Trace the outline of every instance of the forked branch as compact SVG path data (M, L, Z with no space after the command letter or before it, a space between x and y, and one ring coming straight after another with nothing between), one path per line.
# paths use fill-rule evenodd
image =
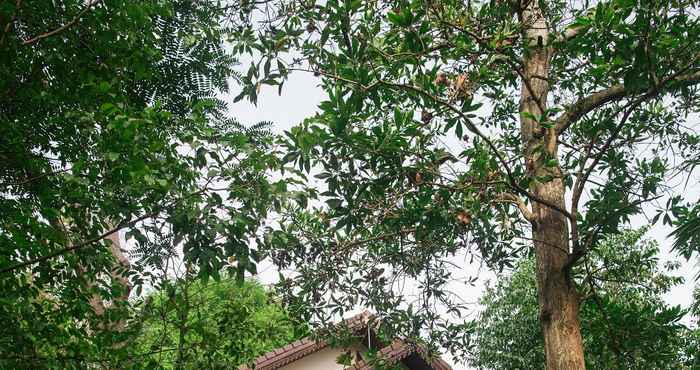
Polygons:
M519 210L525 219L532 224L536 226L537 219L534 213L530 209L522 198L510 193L499 193L494 201L497 202L511 203L517 206Z
M559 135L585 115L608 103L621 100L631 95L635 92L625 88L621 83L608 88L595 92L588 96L581 99L575 103L569 106L563 114L555 120L555 126ZM644 94L645 99L650 99L665 91L669 91L695 84L700 82L700 71L695 72L678 76L666 81L656 88L653 89L651 94Z
M631 114L643 103L656 96L664 90L678 88L700 82L700 71L688 74L684 74L687 70L691 68L695 62L695 60L684 68L662 80L659 84L651 88L645 93L625 105L615 115L623 113L620 121L613 130L608 138L600 149L593 158L593 161L577 179L573 187L572 202L572 214L578 212L576 208L582 194L584 187L590 176L612 144L618 137ZM586 254L587 250L586 246L581 246L576 230L576 225L573 225L573 250L565 266L567 271L572 267ZM585 157L585 162L589 159Z

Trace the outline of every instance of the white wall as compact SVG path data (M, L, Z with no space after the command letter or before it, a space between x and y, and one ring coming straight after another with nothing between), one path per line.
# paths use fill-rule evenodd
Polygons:
M341 354L345 353L349 349L343 348L333 348L327 347L319 351L304 357L279 369L282 370L340 370L345 369L345 366L337 363L336 360ZM349 348L354 356L355 351L362 353L366 350L361 346L354 346Z

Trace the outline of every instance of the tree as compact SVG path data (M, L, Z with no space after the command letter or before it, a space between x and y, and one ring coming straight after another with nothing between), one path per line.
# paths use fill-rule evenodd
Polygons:
M248 363L264 353L283 346L307 334L306 326L295 322L263 287L258 282L248 281L241 285L233 279L224 278L217 282L181 281L164 284L162 289L146 297L144 306L138 314L141 318L142 326L139 335L131 345L132 358L139 358L140 367L230 369Z
M699 134L686 117L697 110L696 85L699 80L697 2L613 0L594 3L536 0L510 1L292 1L245 2L230 13L235 50L255 57L244 79L246 86L238 98L256 99L261 85L282 86L289 73L304 72L316 75L328 96L317 114L289 132L287 160L316 175L323 188L319 193L327 208L305 211L289 210L285 229L269 238L268 247L281 267L292 266L300 272L283 283L298 301L319 317L359 304L375 307L402 331L418 336L429 331L433 340L449 347L463 346L463 326L439 317L436 304L455 316L466 307L445 287L453 279L473 279L453 266L455 261L477 258L495 269L509 266L527 249L535 253L540 323L543 331L547 369L582 369L585 365L579 315L580 290L571 277L571 270L597 248L601 234L614 233L665 194L681 196L669 181L677 171L688 174L688 168L674 165L697 155ZM404 300L400 291L402 276L420 287L416 299Z
M700 251L700 203L696 203L692 205L671 208L671 212L677 212L677 217L674 222L675 230L670 234L676 239L672 248L690 260L694 253Z
M660 268L658 258L659 249L655 242L641 239L644 230L606 236L587 263L574 269L574 275L583 296L581 304L582 336L587 355L586 366L590 369L661 369L665 368L690 369L700 361L693 332L699 330L686 328L680 321L685 312L678 307L671 307L664 303L662 295L681 282L680 278L669 275L675 264L668 270ZM537 295L534 274L535 264L531 257L520 262L513 274L489 287L480 302L485 308L474 322L474 340L470 358L472 366L482 369L516 368L521 369L541 369L544 362L543 340L537 317ZM596 276L588 275L584 269L601 270Z
M228 78L235 78L235 59L224 50L219 2L204 1L10 1L0 5L0 237L0 322L0 368L60 368L109 367L123 359L125 339L129 338L132 321L129 294L140 296L143 285L153 285L169 277L173 259L184 263L191 275L206 279L225 269L241 280L245 271L255 271L256 250L252 246L278 194L285 192L285 181L270 181L267 176L277 165L267 123L246 127L227 116L227 105L217 97L228 90ZM237 265L227 264L227 258L236 258Z

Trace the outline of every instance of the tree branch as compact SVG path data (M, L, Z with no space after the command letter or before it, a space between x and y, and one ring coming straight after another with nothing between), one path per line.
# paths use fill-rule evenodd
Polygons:
M577 37L586 33L591 27L587 25L576 24L572 24L565 28L563 32L556 37L554 41L557 43L562 43L573 39ZM586 9L584 18L590 18L590 16L594 15L595 7L587 10Z
M2 274L16 270L36 263L42 262L69 252L84 248L110 236L123 228L132 226L141 221L155 216L158 212L146 214L130 221L120 223L115 227L95 237L82 242L58 250L42 256L34 258L24 262L18 263L14 265L0 269L0 274Z
M601 106L611 102L620 100L632 94L634 92L627 89L622 84L618 84L605 89L595 92L588 96L569 106L563 114L555 120L555 126L559 135L567 129L582 117ZM652 89L653 94L644 94L646 99L654 97L664 90L661 85L666 85L666 91L688 86L700 82L700 71L692 73L678 76L659 84L657 88Z
M573 216L565 209L553 203L541 198L525 189L517 183L507 162L499 152L495 144L469 120L464 113L453 105L441 99L418 87L411 85L393 83L379 79L376 83L382 84L391 87L399 88L404 90L408 90L428 98L448 109L459 116L465 123L470 132L475 134L486 143L494 154L506 173L509 184L515 191L527 197L532 200L555 210L561 213L570 220L573 220Z
M528 207L523 200L523 199L513 194L507 193L501 193L497 195L495 202L505 202L515 204L518 208L525 219L535 226L537 219L535 215Z
M565 271L570 271L590 249L596 237L600 232L602 226L622 211L627 210L633 207L636 207L644 203L653 201L661 198L663 196L659 195L649 199L641 199L634 201L617 211L619 213L614 213L609 215L604 219L595 227L589 230L585 238L585 244L581 246L577 236L575 238L572 233L572 240L574 243L574 248L564 268Z
M562 34L558 37L557 36L556 41L558 41L562 42L570 40L586 32L589 28L589 27L579 25L579 26L570 27L566 28Z
M690 63L651 87L643 94L634 100L630 101L614 113L613 117L623 112L623 116L601 148L596 154L591 164L585 171L577 177L572 190L572 214L576 215L578 203L583 192L584 187L590 175L622 130L627 120L633 111L643 103L659 94L666 88L666 91L691 85L700 82L700 71L684 74L700 59L700 55L696 55ZM624 98L628 92L623 86L617 85L610 88L594 94L574 105L579 108L572 110L567 110L557 121L557 127L562 124L562 131L585 114L610 101ZM572 224L572 238L573 248L564 267L564 271L569 271L587 252L589 241L583 247L578 239L577 225ZM582 170L590 156L590 146L581 166ZM576 222L575 216L572 221ZM589 145L593 145L593 140Z
M29 39L22 42L23 45L29 45L39 41L40 40L52 36L65 30L71 27L77 23L84 14L88 12L91 8L99 2L99 0L89 0L87 4L84 9L77 14L72 20L60 27L51 31L41 34Z
M577 178L573 188L572 203L572 207L576 207L583 192L583 189L589 177L602 158L623 129L626 122L634 110L647 100L658 95L666 85L674 85L669 88L676 88L688 85L700 81L700 71L694 73L681 75L690 68L695 60L684 68L673 74L667 77L658 84L636 99L629 102L614 114L616 115L624 111L623 115L620 121L613 130L610 136L601 148L596 154L591 164L581 176ZM581 246L577 235L574 235L573 244L573 249L564 268L567 272L587 253L587 248ZM577 212L576 208L572 208L573 213ZM584 164L589 159L584 158Z
M555 125L558 135L565 131L574 123L586 114L607 103L621 99L626 96L626 91L623 85L619 84L606 89L595 92L588 96L581 99L567 108L563 114L555 120Z

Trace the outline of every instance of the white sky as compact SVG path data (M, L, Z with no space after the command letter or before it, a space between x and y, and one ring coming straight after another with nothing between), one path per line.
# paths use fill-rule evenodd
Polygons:
M311 74L296 73L286 82L281 96L278 96L276 87L262 86L257 107L246 101L242 101L232 105L231 115L244 124L251 124L261 121L270 121L274 123L274 129L278 134L294 126L317 111L317 105L327 96L318 85L320 81ZM697 263L683 261L683 267L675 273L686 278L686 284L675 287L665 298L670 304L688 307L692 301L692 291L694 284L694 277L699 271ZM482 293L486 280L494 277L493 273L481 270L479 281L473 286L462 284L454 284L453 292L468 301L475 302ZM653 227L646 236L656 240L660 243L662 252L662 262L681 258L670 253L671 240L667 239L670 229L659 224ZM258 278L264 283L273 283L277 278L277 272L271 264L265 263L260 266ZM700 188L686 189L686 199L700 199ZM479 266L471 266L467 265L462 273L475 275ZM452 363L455 370L467 370L466 365L454 363L447 355L445 359ZM642 215L633 220L633 227L644 225L646 221ZM700 183L700 176L696 175L689 183ZM238 93L234 85L230 100ZM654 216L651 211L650 217Z

